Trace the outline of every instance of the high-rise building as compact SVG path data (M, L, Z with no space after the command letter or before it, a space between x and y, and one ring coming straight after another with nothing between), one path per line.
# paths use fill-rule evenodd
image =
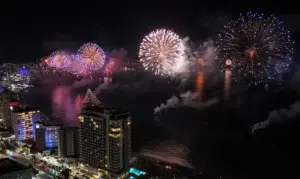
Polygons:
M32 170L30 166L26 166L18 163L8 158L2 158L4 159L0 159L0 170L1 168L0 177L2 179L32 179Z
M58 152L60 157L77 157L78 155L78 128L76 127L68 127L60 129L59 133L58 144Z
M21 109L17 109L13 110L13 115L12 124L16 137L17 141L34 140L35 138L35 123L39 121L40 119L40 113L38 110L26 108L19 108Z
M8 128L10 128L12 124L11 119L11 112L10 108L9 101L8 97L4 94L3 93L0 97L0 118L1 124L2 122L4 126Z
M82 163L87 164L98 169L100 175L105 175L111 178L126 178L128 173L128 166L131 155L131 118L127 110L107 109L101 107L100 103L90 90L89 90L83 103L82 110L79 117L80 121L79 134L79 158Z
M11 112L13 108L20 105L19 101L17 100L18 98L19 97L10 91L6 90L4 90L0 95L0 127L4 127L6 129L11 129L12 125L12 112Z
M131 118L128 111L124 110L110 109L105 109L104 112L105 120L108 121L108 125L106 129L108 133L108 146L106 146L107 151L106 153L108 157L107 163L108 165L108 170L110 173L110 177L113 178L126 177L126 174L129 168L129 162L131 158Z
M35 126L36 136L35 134L36 148L40 151L56 148L58 145L58 139L60 126L56 125L47 124L42 122L36 122Z

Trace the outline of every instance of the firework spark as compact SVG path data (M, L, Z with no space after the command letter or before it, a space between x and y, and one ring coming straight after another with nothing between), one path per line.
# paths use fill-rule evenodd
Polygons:
M82 67L80 59L80 55L76 54L72 54L70 55L71 63L72 64L70 64L68 69L67 70L73 74L77 75L81 75L85 72L83 71L84 69Z
M222 70L225 70L228 65L232 65L232 71L238 78L249 79L251 84L255 84L264 83L270 80L274 80L278 75L287 71L291 64L293 51L293 42L291 41L290 32L285 29L282 21L275 17L274 16L266 17L262 14L258 14L249 12L245 15L241 15L237 20L229 22L224 28L219 35L218 41L218 45L220 52L220 56L218 57L219 65Z
M56 51L51 55L50 59L50 63L47 63L51 66L49 67L62 68L67 68L70 64L69 54L65 53L67 52L60 51Z
M185 60L184 55L185 47L183 42L178 35L173 32L169 30L163 29L158 30L154 31L144 37L140 46L139 53L139 57L145 69L153 72L159 75L172 75L179 72Z
M97 44L91 43L86 43L79 48L78 53L79 55L80 53L80 59L82 63L85 73L90 73L98 70L102 68L104 64L106 57L105 53L104 52Z

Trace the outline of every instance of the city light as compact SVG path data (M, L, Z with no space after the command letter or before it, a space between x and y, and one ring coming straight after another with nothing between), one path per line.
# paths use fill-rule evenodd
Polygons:
M130 168L129 171L129 173L135 174L137 176L141 176L146 174L146 172L139 170L135 168Z

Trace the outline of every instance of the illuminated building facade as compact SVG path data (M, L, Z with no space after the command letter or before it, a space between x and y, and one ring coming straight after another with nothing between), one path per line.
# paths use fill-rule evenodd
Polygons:
M92 107L94 108L88 108L82 109L82 112L79 118L81 122L80 121L79 136L79 158L82 163L87 164L96 168L106 168L107 163L106 165L105 159L106 160L105 156L106 148L105 149L106 143L106 132L103 130L106 128L107 124L104 118L100 108Z
M129 162L131 158L131 118L128 111L123 110L109 109L105 109L104 112L105 120L108 121L108 125L106 131L108 131L108 142L107 151L106 155L108 156L107 165L108 163L108 170L110 174L110 178L117 178L122 177L120 178L126 177L129 167Z
M81 113L79 117L80 122L79 133L79 159L82 163L87 164L98 169L100 175L104 175L110 178L126 178L128 173L128 166L131 155L131 118L128 111L123 110L109 109L102 108L99 101L96 103L90 102L93 100L83 100L87 102L83 105Z
M35 123L39 121L40 119L40 113L38 110L30 109L15 109L17 110L13 110L13 120L12 122L13 128L15 132L16 138L18 141L33 140L35 139Z
M46 124L41 122L37 122L35 126L36 134L35 138L36 144L36 148L40 151L41 151L58 147L58 135L60 127L61 126Z

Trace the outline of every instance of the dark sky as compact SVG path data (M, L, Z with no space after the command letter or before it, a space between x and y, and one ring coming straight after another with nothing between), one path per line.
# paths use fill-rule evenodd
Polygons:
M29 3L24 1L16 1L2 2L0 11L1 29L0 53L2 57L1 62L24 62L33 61L47 55L52 51L58 48L75 50L81 43L91 41L97 43L105 49L109 50L113 48L125 47L133 57L136 53L138 45L144 35L155 28L170 28L174 30L182 36L188 36L197 41L213 38L223 25L231 18L236 16L241 12L249 11L271 13L285 17L292 26L296 33L299 29L298 22L297 7L296 1L266 1L264 4L259 1L218 1L214 0L204 1L174 1L169 3L161 1L139 1L130 3L125 1L90 1L86 0L65 2L63 1L32 1Z

